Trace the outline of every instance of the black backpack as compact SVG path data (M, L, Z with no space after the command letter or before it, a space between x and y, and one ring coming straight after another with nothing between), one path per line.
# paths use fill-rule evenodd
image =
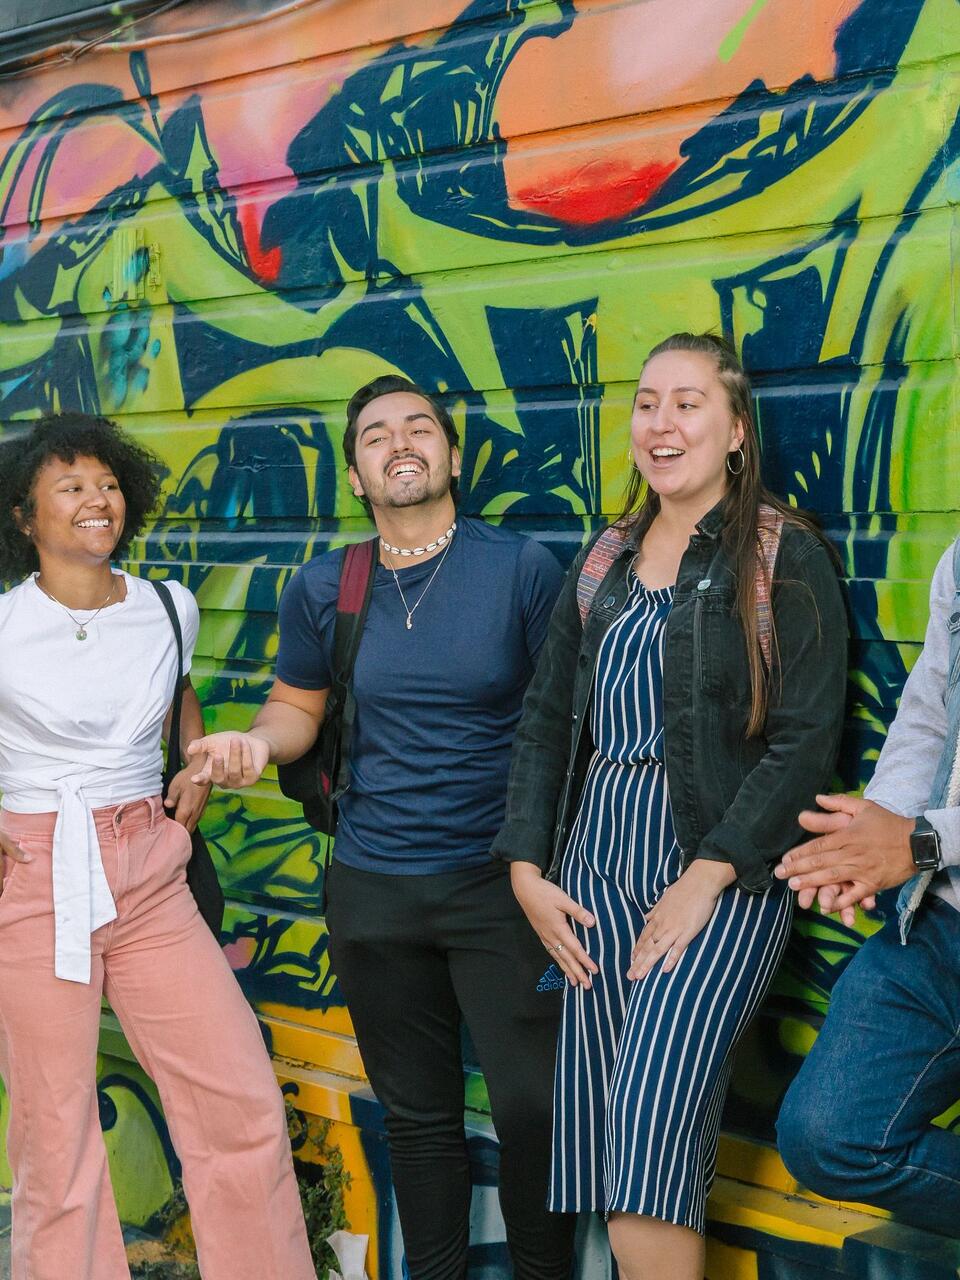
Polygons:
M192 853L186 868L187 882L196 901L200 914L218 941L222 927L225 905L224 896L213 861L205 840L198 827L191 834ZM178 654L178 677L172 702L170 730L168 734L166 759L163 773L162 794L165 799L172 779L181 768L180 743L180 730L183 696L183 638L179 619L169 588L161 581L153 580L152 585L156 591L171 622Z
M305 818L310 825L323 834L334 835L337 823L337 801L349 784L349 754L356 709L352 688L353 671L372 592L378 560L377 550L379 538L375 537L346 547L340 573L333 646L332 683L315 743L301 758L276 767L281 793L302 805Z

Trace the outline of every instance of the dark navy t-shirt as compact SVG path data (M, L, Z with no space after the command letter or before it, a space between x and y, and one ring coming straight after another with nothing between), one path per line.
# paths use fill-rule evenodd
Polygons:
M406 612L391 571L379 565L354 673L357 719L351 746L351 785L340 801L335 856L344 863L364 870L405 874L441 873L484 862L502 821L511 741L563 574L552 554L532 539L462 516L445 561L438 567L439 557L397 571L404 596L412 608L435 570L436 575L406 630ZM329 688L337 593L343 550L315 557L295 574L281 597L277 676L287 684L304 689Z

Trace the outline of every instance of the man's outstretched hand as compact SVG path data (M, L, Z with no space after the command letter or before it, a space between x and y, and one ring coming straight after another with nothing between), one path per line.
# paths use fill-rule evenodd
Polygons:
M874 906L876 892L903 883L915 873L909 842L915 820L902 817L862 797L845 795L819 795L817 799L821 812L805 811L799 817L800 825L818 837L788 851L774 873L779 879L788 879L789 887L797 891L799 904L808 908L816 895L822 911L839 912L845 924L853 924L853 909L857 903L868 909Z
M193 783L209 785L213 783L225 788L240 788L252 785L259 779L269 761L270 745L261 735L232 731L219 731L190 742L185 750L190 762L188 769L194 770L189 777Z

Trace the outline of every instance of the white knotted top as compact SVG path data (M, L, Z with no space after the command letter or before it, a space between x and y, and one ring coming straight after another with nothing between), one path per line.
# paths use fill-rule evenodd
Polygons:
M56 977L84 983L90 981L90 933L116 917L116 908L106 879L92 809L134 801L159 793L163 766L162 725L176 686L177 660L173 629L153 586L126 573L126 599L102 610L86 627L86 640L77 641L77 628L64 608L41 592L33 576L0 597L0 783L4 809L21 813L56 812L52 863ZM194 597L177 582L169 582L183 630L185 674L189 670L200 617ZM71 610L83 622L91 611Z

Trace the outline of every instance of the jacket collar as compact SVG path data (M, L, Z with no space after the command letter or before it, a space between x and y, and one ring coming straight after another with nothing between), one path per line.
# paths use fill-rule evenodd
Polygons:
M696 527L698 533L714 541L719 540L724 525L723 506L724 500L722 499L700 519ZM632 529L620 552L621 557L632 556L636 554L638 546L636 530Z
M722 499L704 515L697 525L697 531L702 535L715 541L719 539L724 524L723 511L724 499Z

